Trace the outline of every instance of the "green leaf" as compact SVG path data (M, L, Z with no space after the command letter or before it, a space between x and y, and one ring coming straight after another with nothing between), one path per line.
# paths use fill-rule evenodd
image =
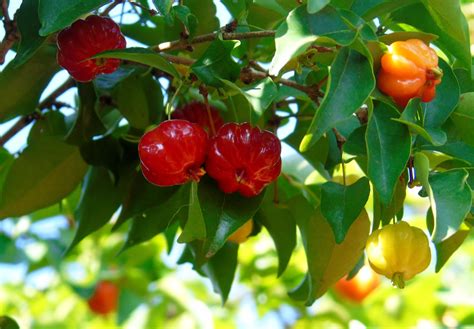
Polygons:
M20 329L20 328L16 321L13 319L7 316L1 316L0 319L0 329Z
M159 54L150 49L137 47L130 47L132 48L105 51L99 54L93 56L92 58L113 58L131 61L149 66L163 71L170 74L174 77L179 79L180 75L173 65L169 63L166 59Z
M239 77L240 71L240 66L232 59L231 54L232 51L236 45L236 41L226 41L217 39L209 46L205 52L191 67L192 70L201 81L208 85L216 87L223 87L224 85L221 79L228 80L233 82Z
M256 196L251 198L243 197L239 193L225 194L221 192L215 182L207 178L200 180L198 191L198 195L203 217L205 219L207 235L205 248L207 249L206 257L212 257L225 243L228 237L237 230L255 215L261 204L265 193L263 192Z
M275 99L278 93L278 89L276 85L270 77L267 77L247 87L243 88L244 94L256 113L258 118L262 116Z
M335 8L328 6L313 14L308 13L305 6L303 5L298 7L289 13L284 23L280 25L276 32L276 40L275 38L276 51L271 63L270 72L271 75L278 75L283 66L293 58L301 54L315 41L319 38L329 39L340 45L346 46L352 43L357 34L346 22L346 21Z
M210 279L213 286L213 290L220 295L224 305L228 297L234 278L238 262L238 244L231 243L227 243L207 262L201 266L198 265L199 252L203 247L202 242L195 241L191 244L187 244L187 247L180 260L179 263L188 262L193 263L196 270Z
M49 206L61 200L72 192L82 179L87 167L80 155L78 148L68 145L59 138L46 136L27 147L14 162L5 179L2 197L0 204L0 218L25 215L36 210Z
M162 200L156 199L156 206L147 210L133 218L127 237L127 239L122 249L122 252L131 247L139 243L147 241L165 230L178 220L185 219L187 215L186 211L188 207L191 184L186 184L180 186L174 193L166 195L166 199Z
M359 109L375 87L375 80L371 65L368 59L352 49L346 48L342 48L335 59L330 71L327 91L307 133L300 145L300 149L303 153L312 145L321 138L324 133L352 115L358 109Z
M0 195L1 197L4 182L8 172L10 168L14 161L14 157L7 150L2 147L0 149Z
M23 0L20 8L16 14L17 27L20 34L20 40L17 51L17 54L14 59L12 65L16 67L20 66L30 59L34 54L38 50L45 40L45 38L39 35L40 23L38 15L38 10L39 0Z
M118 219L113 228L114 232L119 227L127 220L133 217L140 216L149 210L157 206L158 203L164 203L174 195L178 191L179 187L175 186L169 187L159 187L147 182L141 171L134 172L131 182L126 191L124 199L122 201L122 209Z
M139 21L133 24L127 24L121 25L121 30L124 35L130 38L140 42L148 46L152 46L168 41L176 40L180 38L180 34L182 31L182 26L177 21L173 26L169 26L165 21L165 17L159 16L155 16L150 19L155 26L153 27L148 26L145 22Z
M42 26L39 33L42 37L58 31L67 27L83 15L89 13L103 5L107 4L110 0L57 0L53 1L43 0L39 0L39 17Z
M367 20L369 20L377 16L382 16L390 13L397 9L414 3L419 0L400 0L396 1L388 0L354 0L351 9L353 11Z
M300 300L306 301L306 305L311 305L316 299L320 297L336 282L354 268L363 253L370 228L370 222L366 212L362 211L360 215L352 225L347 233L344 241L340 244L336 243L332 228L322 214L319 208L309 217L304 215L308 212L308 207L311 208L303 198L299 197L291 201L290 206L300 230L306 254L308 265L308 272L307 276L300 286L294 291L290 293L290 297Z
M252 108L248 108L244 102L243 108L237 108L238 117L243 121L256 122L263 115L265 111L278 96L278 89L277 87L271 78L266 78L259 81L248 87L242 89L234 83L227 80L221 79L221 81L228 89L230 93L235 92L239 95L242 95L251 107ZM233 100L234 106L235 108L237 102ZM253 112L247 109L253 109ZM244 112L244 116L240 114Z
M124 150L122 145L118 139L113 137L109 135L102 138L97 139L88 141L84 143L80 146L80 153L82 157L86 163L95 166L102 166L107 168L116 173L123 157Z
M188 216L186 223L184 227L181 235L178 239L178 242L183 243L190 242L197 239L202 240L206 238L206 224L203 215L198 196L198 184L195 182L191 182L191 189L189 201Z
M443 76L441 84L436 87L436 97L430 102L422 104L424 111L424 124L425 128L436 128L441 126L445 122L455 109L459 102L460 94L460 88L457 79L452 70L451 67L442 60L440 60L439 65L443 72Z
M437 128L423 128L417 121L416 117L419 112L420 114L422 110L421 105L421 100L418 98L412 98L404 110L400 118L398 119L396 118L392 120L402 123L407 126L411 133L419 135L428 141L432 144L436 146L442 145L446 143L447 139L446 133L442 130Z
M73 239L66 253L70 252L79 242L92 233L96 231L109 222L112 216L119 206L121 198L118 188L114 183L111 175L108 170L101 167L91 167L88 172L85 178L82 189L81 198L75 212L75 217L78 225Z
M465 18L460 9L459 1L455 0L422 0L423 4L419 3L404 7L391 13L394 20L411 25L422 31L431 33L439 36L438 42L441 49L455 56L460 61L464 68L470 72L471 68L471 61L469 35Z
M16 116L33 113L37 106L42 93L53 76L59 68L56 62L56 49L49 46L43 46L27 62L17 67L11 62L0 74L0 107L0 123L4 122Z
M152 124L157 123L163 112L163 98L160 86L153 78L150 74L142 75L138 74L134 74L123 80L114 91L117 99L117 106L119 110L129 123L131 127L143 130Z
M435 244L436 254L437 254L436 259L436 266L435 270L437 274L457 249L461 246L464 241L468 236L471 230L467 228L462 228L450 237L444 240L439 243Z
M308 0L307 5L307 10L309 14L314 14L321 10L322 9L332 1L329 0Z
M468 174L466 170L462 169L458 169L434 174L429 177L429 184L432 190L432 196L430 199L435 222L434 230L432 236L432 240L437 244L458 230L461 224L471 209L471 190L467 183Z
M388 224L403 208L406 196L407 184L406 180L404 176L401 176L404 178L398 180L396 185L394 194L390 203L386 205L380 202L380 198L376 190L373 197L374 205L374 210L373 229L377 229L380 225L380 221L384 225Z
M354 130L349 136L343 146L343 151L346 153L358 156L367 156L366 142L365 138L367 126L363 125Z
M332 229L337 244L341 244L344 240L351 226L361 213L368 199L370 191L369 181L367 178L363 177L354 184L347 186L332 182L328 182L322 185L321 190L321 212L324 217L329 223Z
M329 148L328 138L321 138L312 146L305 152L300 155L310 163L313 168L319 171L323 168L328 156ZM284 140L284 142L291 146L294 150L298 152L299 146L305 134L309 127L309 122L305 121L298 121L296 126L293 132L288 136Z
M249 6L253 3L253 0L245 0L241 1L229 0L220 0L225 6L233 17L237 19L241 18L248 10Z
M391 119L398 117L398 113L395 109L388 105L380 102L374 109L370 116L367 128L366 137L368 160L368 175L380 197L381 203L388 205L392 198L397 181L402 173L405 169L411 150L411 141L410 134L407 127Z
M283 201L280 193L280 203L274 203L274 193L273 189L267 189L264 200L260 208L255 215L254 219L263 225L267 229L273 240L277 251L279 263L278 270L278 276L282 275L286 268L289 262L296 245L296 222L291 213L284 203L287 203L286 196Z
M74 124L66 137L67 142L74 145L80 145L85 142L92 139L93 136L99 135L105 132L105 128L97 114L95 108L97 97L93 84L91 83L86 84L80 83L78 86L79 101L80 101L79 107Z
M171 14L175 17L186 27L188 32L191 37L194 36L197 26L198 23L195 15L193 15L189 8L185 6L178 5L172 7Z
M461 95L460 101L458 106L450 117L456 128L457 132L464 142L474 146L474 114L472 110L474 107L474 92L472 92Z
M174 0L153 0L153 2L156 7L160 13L164 16L168 14L169 14L170 11L174 2Z

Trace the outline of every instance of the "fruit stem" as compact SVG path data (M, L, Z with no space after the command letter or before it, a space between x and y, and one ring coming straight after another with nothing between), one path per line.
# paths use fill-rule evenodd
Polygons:
M396 287L400 289L403 289L405 286L405 282L403 278L403 273L397 272L392 276L392 284Z
M174 102L179 92L183 85L181 79L178 87L172 97L168 102L165 108L165 112L168 116L168 120L172 119L171 118L172 111L171 109Z
M202 84L199 88L199 90L204 99L204 102L205 104L211 130L212 136L214 136L216 135L216 131L212 115L209 103L208 97L208 93L207 88L203 85Z

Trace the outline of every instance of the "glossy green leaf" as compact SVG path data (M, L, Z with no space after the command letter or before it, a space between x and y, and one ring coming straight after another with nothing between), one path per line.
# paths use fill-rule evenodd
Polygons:
M443 71L443 76L441 84L436 87L436 98L430 102L422 104L424 111L424 127L435 128L440 127L448 118L452 114L459 102L460 92L459 85L455 76L450 66L441 59L438 64Z
M0 316L0 328L3 329L20 329L20 328L16 321L13 319L7 316Z
M42 26L39 32L41 36L46 36L69 26L80 17L85 14L87 14L103 5L107 4L110 0L57 0L53 1L43 0L39 0L39 17Z
M186 27L187 31L192 38L195 34L196 29L198 24L196 16L192 14L192 13L188 7L180 5L176 5L178 6L173 6L171 10L171 14L182 24Z
M454 253L462 244L469 235L471 230L467 228L463 228L458 231L448 238L440 242L435 244L436 254L436 266L435 271L439 272L449 259Z
M304 152L312 145L321 138L324 133L352 115L356 110L360 108L371 93L375 86L375 80L371 65L368 59L352 49L346 48L342 48L335 59L330 71L327 91L307 133L300 145L300 150ZM354 83L357 79L358 83Z
M198 195L198 184L192 181L189 201L188 214L187 220L182 233L180 237L178 238L178 242L183 243L190 242L194 240L202 240L206 238L206 223L201 209L200 202Z
M456 109L450 117L456 128L457 132L464 142L474 146L474 114L472 109L474 108L474 92L470 92L462 95L461 96L459 104Z
M172 26L169 26L166 21L165 17L159 16L155 16L150 19L154 26L152 27L140 21L132 24L125 24L121 25L121 32L128 37L149 46L153 46L168 41L178 40L182 31L181 23L177 22Z
M3 192L0 204L0 218L24 215L34 211L51 205L59 201L71 193L83 178L87 166L81 158L78 148L65 144L60 138L47 136L37 141L26 148L14 162L5 179Z
M235 0L221 0L221 1L229 11L234 18L238 19L247 11L249 6L252 4L253 0L233 1Z
M13 61L13 65L17 67L23 64L30 59L43 43L46 38L39 36L40 23L38 15L38 10L39 0L23 0L20 8L16 14L17 25L20 35L20 42L18 46L17 53Z
M277 251L279 263L278 270L278 277L284 272L287 267L296 244L296 222L288 208L283 204L287 202L286 196L283 201L280 193L279 203L274 203L274 186L267 189L264 200L260 208L253 218L264 226L271 236L275 245Z
M264 192L252 198L243 197L239 193L225 194L221 192L215 182L209 179L205 178L200 181L198 189L198 195L203 217L205 219L207 235L206 244L206 257L212 257L225 243L228 237L255 215L261 204L264 196Z
M226 41L218 39L211 43L205 52L191 67L192 70L201 81L208 85L216 87L222 87L223 83L220 79L228 80L233 82L239 77L240 71L239 65L232 59L231 54L232 51L236 45L236 41Z
M343 151L346 153L358 156L366 156L367 154L366 142L365 138L367 126L363 125L352 132L347 139L343 146Z
M421 112L421 101L418 97L410 100L399 119L395 118L393 120L401 123L406 125L409 129L411 133L419 135L428 141L435 146L439 146L445 144L447 140L447 137L445 132L439 128L422 127L416 118L417 114Z
M113 58L131 61L146 65L163 71L170 74L174 77L179 79L180 75L173 65L169 63L166 59L159 54L149 49L145 48L135 47L123 49L105 51L92 57L93 58Z
M432 239L436 244L450 236L458 229L471 208L471 190L467 183L468 172L462 169L457 169L431 175L428 180L432 190L432 195L431 202L435 223Z
M373 198L374 203L373 218L373 230L378 228L380 224L385 225L395 218L398 213L403 209L405 198L406 198L407 184L406 180L403 175L397 182L393 196L391 200L388 205L381 203L377 192L375 190Z
M404 7L391 13L394 20L411 25L422 31L432 33L439 36L439 44L442 50L452 54L460 61L465 69L471 71L471 59L469 43L469 35L466 20L460 9L460 3L456 0L449 0L445 1L441 0L422 0L423 4L419 3Z
M79 107L74 124L66 137L66 141L71 144L80 145L95 136L105 132L105 128L97 114L95 108L97 98L93 83L83 84L82 83L78 85Z
M374 109L369 119L367 128L366 137L368 160L368 176L379 194L381 202L387 205L392 198L397 181L402 173L405 169L411 150L411 138L407 127L400 123L391 120L398 117L398 112L390 106L384 103L379 103Z
M81 198L75 212L75 218L77 222L77 229L74 237L67 251L71 251L79 242L92 233L96 231L109 222L112 216L119 206L121 198L118 187L114 184L113 178L106 168L98 167L91 167L88 172L85 178L82 189Z
M27 62L17 67L11 62L0 74L0 123L4 122L16 116L33 113L39 102L40 96L53 76L59 68L56 62L56 49L49 46L43 46Z
M308 0L307 5L307 10L309 14L312 14L316 13L322 9L331 2L329 1L331 0Z
M156 199L156 206L145 211L139 215L135 216L132 221L125 244L122 249L123 251L139 243L147 241L165 230L178 220L183 220L186 218L189 204L189 199L191 184L186 184L180 186L175 192L170 195L165 195L163 200Z
M163 112L163 97L160 86L153 78L150 74L142 75L138 74L134 74L123 80L118 86L115 91L117 102L117 107L122 114L127 120L131 127L143 130L152 124L157 123Z
M308 273L306 278L299 287L289 294L295 299L305 301L307 305L311 305L316 299L320 297L336 282L350 271L356 265L363 253L370 228L370 222L367 213L363 211L347 232L345 240L341 244L337 244L331 226L322 214L320 209L316 209L310 217L304 215L307 211L308 205L304 199L298 197L289 205L294 215L300 230L306 254L308 265Z
M351 29L335 8L328 6L314 14L309 14L304 4L289 13L284 23L277 29L275 43L276 47L276 51L271 63L270 74L274 75L278 75L283 66L293 58L303 53L308 47L312 43L320 37L328 38L336 43L340 45L346 46L352 43L358 32Z
M353 184L346 186L332 182L328 182L322 185L321 190L321 212L324 217L329 223L331 227L337 244L341 244L344 240L350 228L354 222L362 212L369 196L370 190L369 182L367 178L363 177Z

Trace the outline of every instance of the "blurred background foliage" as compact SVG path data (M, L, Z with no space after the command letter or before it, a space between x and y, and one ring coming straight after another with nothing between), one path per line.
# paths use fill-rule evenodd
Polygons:
M360 304L356 304L331 291L308 308L290 299L286 293L300 282L306 266L303 248L300 241L287 270L280 279L276 277L278 262L272 241L265 229L240 246L238 271L228 300L224 308L218 295L213 292L210 282L193 271L190 264L178 265L183 248L162 235L118 255L125 236L124 232L110 233L112 223L88 237L64 258L63 254L73 236L73 222L70 217L80 195L79 190L60 204L62 216L50 217L58 210L49 208L15 220L0 221L0 314L7 314L16 320L22 328L77 328L80 322L82 328L276 328L356 328L385 326L428 328L474 326L474 237L472 233L439 274L434 273L434 258L429 269L410 282L404 290L394 289L388 280L382 278L382 284ZM90 311L86 302L98 280L115 281L120 288L119 306L116 313L106 316L98 316ZM429 205L427 200L419 197L416 190L410 190L405 211L405 218L412 221L419 227L424 227L424 219ZM463 10L469 21L471 40L474 40L474 2L463 0ZM290 156L285 158L285 165L295 165L295 159ZM306 173L312 179L314 175Z

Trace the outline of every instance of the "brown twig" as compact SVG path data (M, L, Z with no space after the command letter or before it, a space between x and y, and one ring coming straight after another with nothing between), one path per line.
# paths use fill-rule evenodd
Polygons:
M216 134L216 130L209 103L208 95L208 91L205 85L201 84L199 88L200 94L203 96L206 109L210 125L212 136L215 136Z
M15 42L19 39L19 35L17 29L16 21L11 19L8 12L8 5L6 0L0 0L1 8L4 17L3 22L5 31L5 35L4 39L0 44L0 65L4 63L6 55L13 46Z
M159 52L175 50L181 50L186 49L190 46L201 43L212 41L216 39L220 34L224 40L242 40L254 38L258 38L271 37L275 35L275 31L271 30L265 30L263 31L239 32L223 32L221 33L215 32L194 37L193 39L182 39L169 42L165 42L155 46L150 49Z
M0 147L4 146L8 141L24 128L34 121L41 117L41 114L37 112L24 116L13 125L5 134L0 137ZM45 99L39 103L38 108L40 111L53 105L57 103L56 99L66 91L73 87L75 84L74 80L69 79L54 91Z

